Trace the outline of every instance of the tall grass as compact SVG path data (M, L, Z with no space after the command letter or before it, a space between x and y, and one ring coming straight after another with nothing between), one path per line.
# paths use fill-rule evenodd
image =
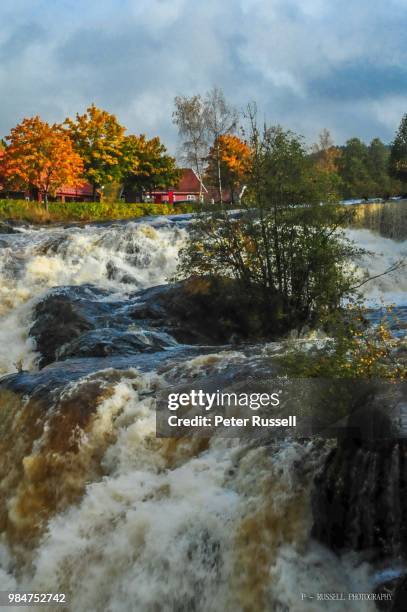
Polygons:
M50 202L47 211L44 205L37 202L21 200L4 199L0 201L0 219L18 220L41 224L59 222L74 222L81 221L85 222L132 218L150 215L162 215L193 212L194 206L190 204L180 204L172 206L164 204L142 203L106 202Z

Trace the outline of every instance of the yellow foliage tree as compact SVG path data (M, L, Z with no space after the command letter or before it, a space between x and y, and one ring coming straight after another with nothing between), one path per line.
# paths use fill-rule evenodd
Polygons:
M211 147L208 158L208 165L206 174L206 178L211 186L217 184L217 175L218 171L217 156L219 149L220 165L220 169L222 177L222 182L229 191L230 189L232 202L236 199L236 195L240 192L251 166L252 160L252 153L250 148L245 142L235 135L225 134L219 137L218 142Z
M48 207L48 197L54 195L60 187L66 184L73 186L82 184L83 163L81 158L75 151L71 140L63 128L57 124L51 125L41 120L39 116L25 119L14 128L6 138L8 144L6 148L2 163L2 172L9 186L18 189L35 189Z
M120 180L122 172L122 147L125 129L118 121L116 116L96 107L93 103L82 116L77 114L75 120L67 118L64 123L78 153L83 160L85 168L85 176L92 185L95 199L97 187L102 187L113 182Z

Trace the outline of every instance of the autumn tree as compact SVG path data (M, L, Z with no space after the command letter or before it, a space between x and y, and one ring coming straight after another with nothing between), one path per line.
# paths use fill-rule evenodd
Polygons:
M148 139L143 134L139 136L131 135L124 138L122 145L122 164L124 188L141 193L146 192L150 192L156 189L165 189L170 187L177 183L180 177L180 171L176 166L176 161L174 157L170 156L158 137Z
M331 187L331 191L328 195L329 199L334 200L338 198L341 187L341 179L339 175L339 162L341 155L340 149L335 145L330 133L325 127L319 135L318 142L312 145L311 150L311 158L326 180L328 185Z
M220 137L234 133L237 127L238 115L237 111L227 102L223 92L220 88L215 87L203 97L199 94L191 97L179 96L175 98L175 110L173 114L173 119L178 128L185 160L189 162L201 180L209 152L210 143L212 143L211 159L216 168L216 179L214 183L219 193L219 200L222 204L222 163L220 151Z
M318 142L312 146L312 156L319 167L323 170L330 173L337 173L338 169L338 162L340 155L340 149L336 147L329 131L325 127L319 135Z
M232 202L238 197L245 182L252 163L252 153L250 147L242 140L237 136L229 134L224 134L219 137L219 143L216 143L211 147L208 158L208 165L206 173L209 184L216 184L218 177L218 144L219 144L219 152L221 176L225 187L230 190Z
M8 145L5 150L3 161L3 172L8 184L14 188L35 189L43 198L47 207L49 195L53 196L59 188L65 184L74 186L82 184L83 163L81 158L74 149L71 139L60 124L49 125L37 116L25 119L13 129L6 138Z
M182 161L192 167L200 180L200 197L202 194L202 180L204 172L205 162L208 155L208 136L207 131L205 105L200 94L189 97L185 96L177 96L174 101L175 107L173 114L173 122L177 126L181 143L181 155Z
M222 177L221 137L232 133L236 130L238 119L238 114L235 108L227 102L223 92L220 88L216 87L208 92L204 101L204 107L205 127L209 141L214 143L214 156L217 172L217 183L219 194L219 201L222 205L223 198Z
M93 185L93 197L96 198L97 189L103 186L121 178L122 170L122 147L125 129L118 121L114 115L98 108L93 103L83 115L77 114L75 120L67 118L65 124L67 130L74 143L76 150L84 161L86 179Z
M391 148L389 164L390 172L393 177L407 184L407 114L405 114L402 119L395 138L392 144Z

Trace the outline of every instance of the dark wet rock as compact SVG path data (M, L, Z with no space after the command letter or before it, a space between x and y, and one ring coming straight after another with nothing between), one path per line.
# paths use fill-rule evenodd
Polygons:
M84 332L94 329L97 325L97 317L103 314L108 315L108 310L103 302L97 302L86 297L86 288L81 287L75 292L73 288L69 294L62 291L52 292L35 307L34 314L35 321L30 330L30 335L36 340L36 348L41 354L39 365L42 367L56 360L58 351L66 344L81 336Z
M282 331L274 317L278 308L261 312L252 296L238 294L239 289L233 280L198 279L193 277L188 280L168 285L151 288L137 293L138 299L133 308L133 317L150 321L151 325L163 327L180 342L195 344L222 344L274 338L280 336Z
M118 272L118 268L112 261L108 261L106 265L106 269L107 277L110 281L111 280L117 277Z
M36 253L39 255L53 255L58 254L64 258L67 254L70 243L71 245L70 235L57 234L48 238L36 247Z
M335 551L350 550L371 551L374 558L407 555L407 439L398 439L391 414L385 411L389 408L369 405L357 411L349 417L347 430L335 449L330 452L325 461L323 468L316 478L312 499L312 506L314 522L312 535Z
M19 233L17 229L16 229L8 222L6 222L0 221L0 234L10 234Z
M405 612L407 609L407 577L404 573L400 575L389 579L381 583L374 589L374 594L378 597L375 601L377 609L383 612Z
M224 285L214 286L189 280L180 283L159 286L131 293L127 299L110 300L108 292L90 286L72 287L62 287L52 291L35 307L34 316L35 321L29 333L35 339L37 349L41 354L39 365L43 367L54 361L71 357L98 357L116 354L126 355L139 351L158 351L173 343L172 338L183 344L202 345L221 345L232 342L236 343L259 338L259 326L261 322L255 316L251 319L251 312L236 300L233 292L223 291ZM108 263L108 274L121 274L113 263ZM131 283L133 279L123 276L121 281Z
M136 286L138 285L136 278L122 270L111 261L109 261L106 265L107 276L109 280L116 280L125 284Z
M405 612L407 609L407 577L406 575L400 579L393 585L394 589L392 593L392 604L390 608L389 608L391 612Z
M58 359L64 359L68 357L105 357L111 355L131 355L138 352L154 352L163 350L169 344L159 334L153 335L144 335L139 336L132 332L127 332L110 329L97 329L82 333L78 338L64 345L58 353Z
M53 362L74 357L106 357L110 355L129 355L139 352L154 352L175 344L172 339L158 329L149 329L148 320L139 320L140 325L136 324L134 311L136 300L109 301L102 299L110 294L105 291L87 285L79 287L64 287L50 292L34 309L34 322L29 333L35 340L37 349L41 356L39 362L41 368Z

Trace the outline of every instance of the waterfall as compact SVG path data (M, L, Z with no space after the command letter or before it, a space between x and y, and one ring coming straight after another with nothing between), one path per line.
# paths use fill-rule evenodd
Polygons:
M235 347L195 347L192 353L158 328L153 332L129 323L129 306L137 308L139 291L170 282L176 272L178 252L185 240L189 218L162 219L94 226L22 230L19 234L3 235L0 244L0 373L10 375L0 383L0 408L3 414L0 430L0 588L67 593L70 611L156 612L278 611L313 612L326 609L326 603L300 597L299 593L366 591L372 590L372 567L356 554L345 554L340 558L312 538L311 490L324 458L331 452L332 441L262 441L213 438L161 439L155 437L155 392L181 380L191 384L213 374L228 380L238 371L249 373L262 366L269 368L278 346L272 344L240 350ZM155 348L152 338L160 338L160 350L106 359L66 357L41 369L38 348L31 334L37 306L51 293L84 303L106 334L117 330ZM375 273L406 252L407 242L375 237L366 229L350 229L349 235L358 245L373 249L377 253L354 264ZM383 300L405 306L406 277L399 272L376 280L365 292L369 305ZM346 602L347 608L367 612L375 609L373 602ZM329 610L343 610L343 603L331 601Z

